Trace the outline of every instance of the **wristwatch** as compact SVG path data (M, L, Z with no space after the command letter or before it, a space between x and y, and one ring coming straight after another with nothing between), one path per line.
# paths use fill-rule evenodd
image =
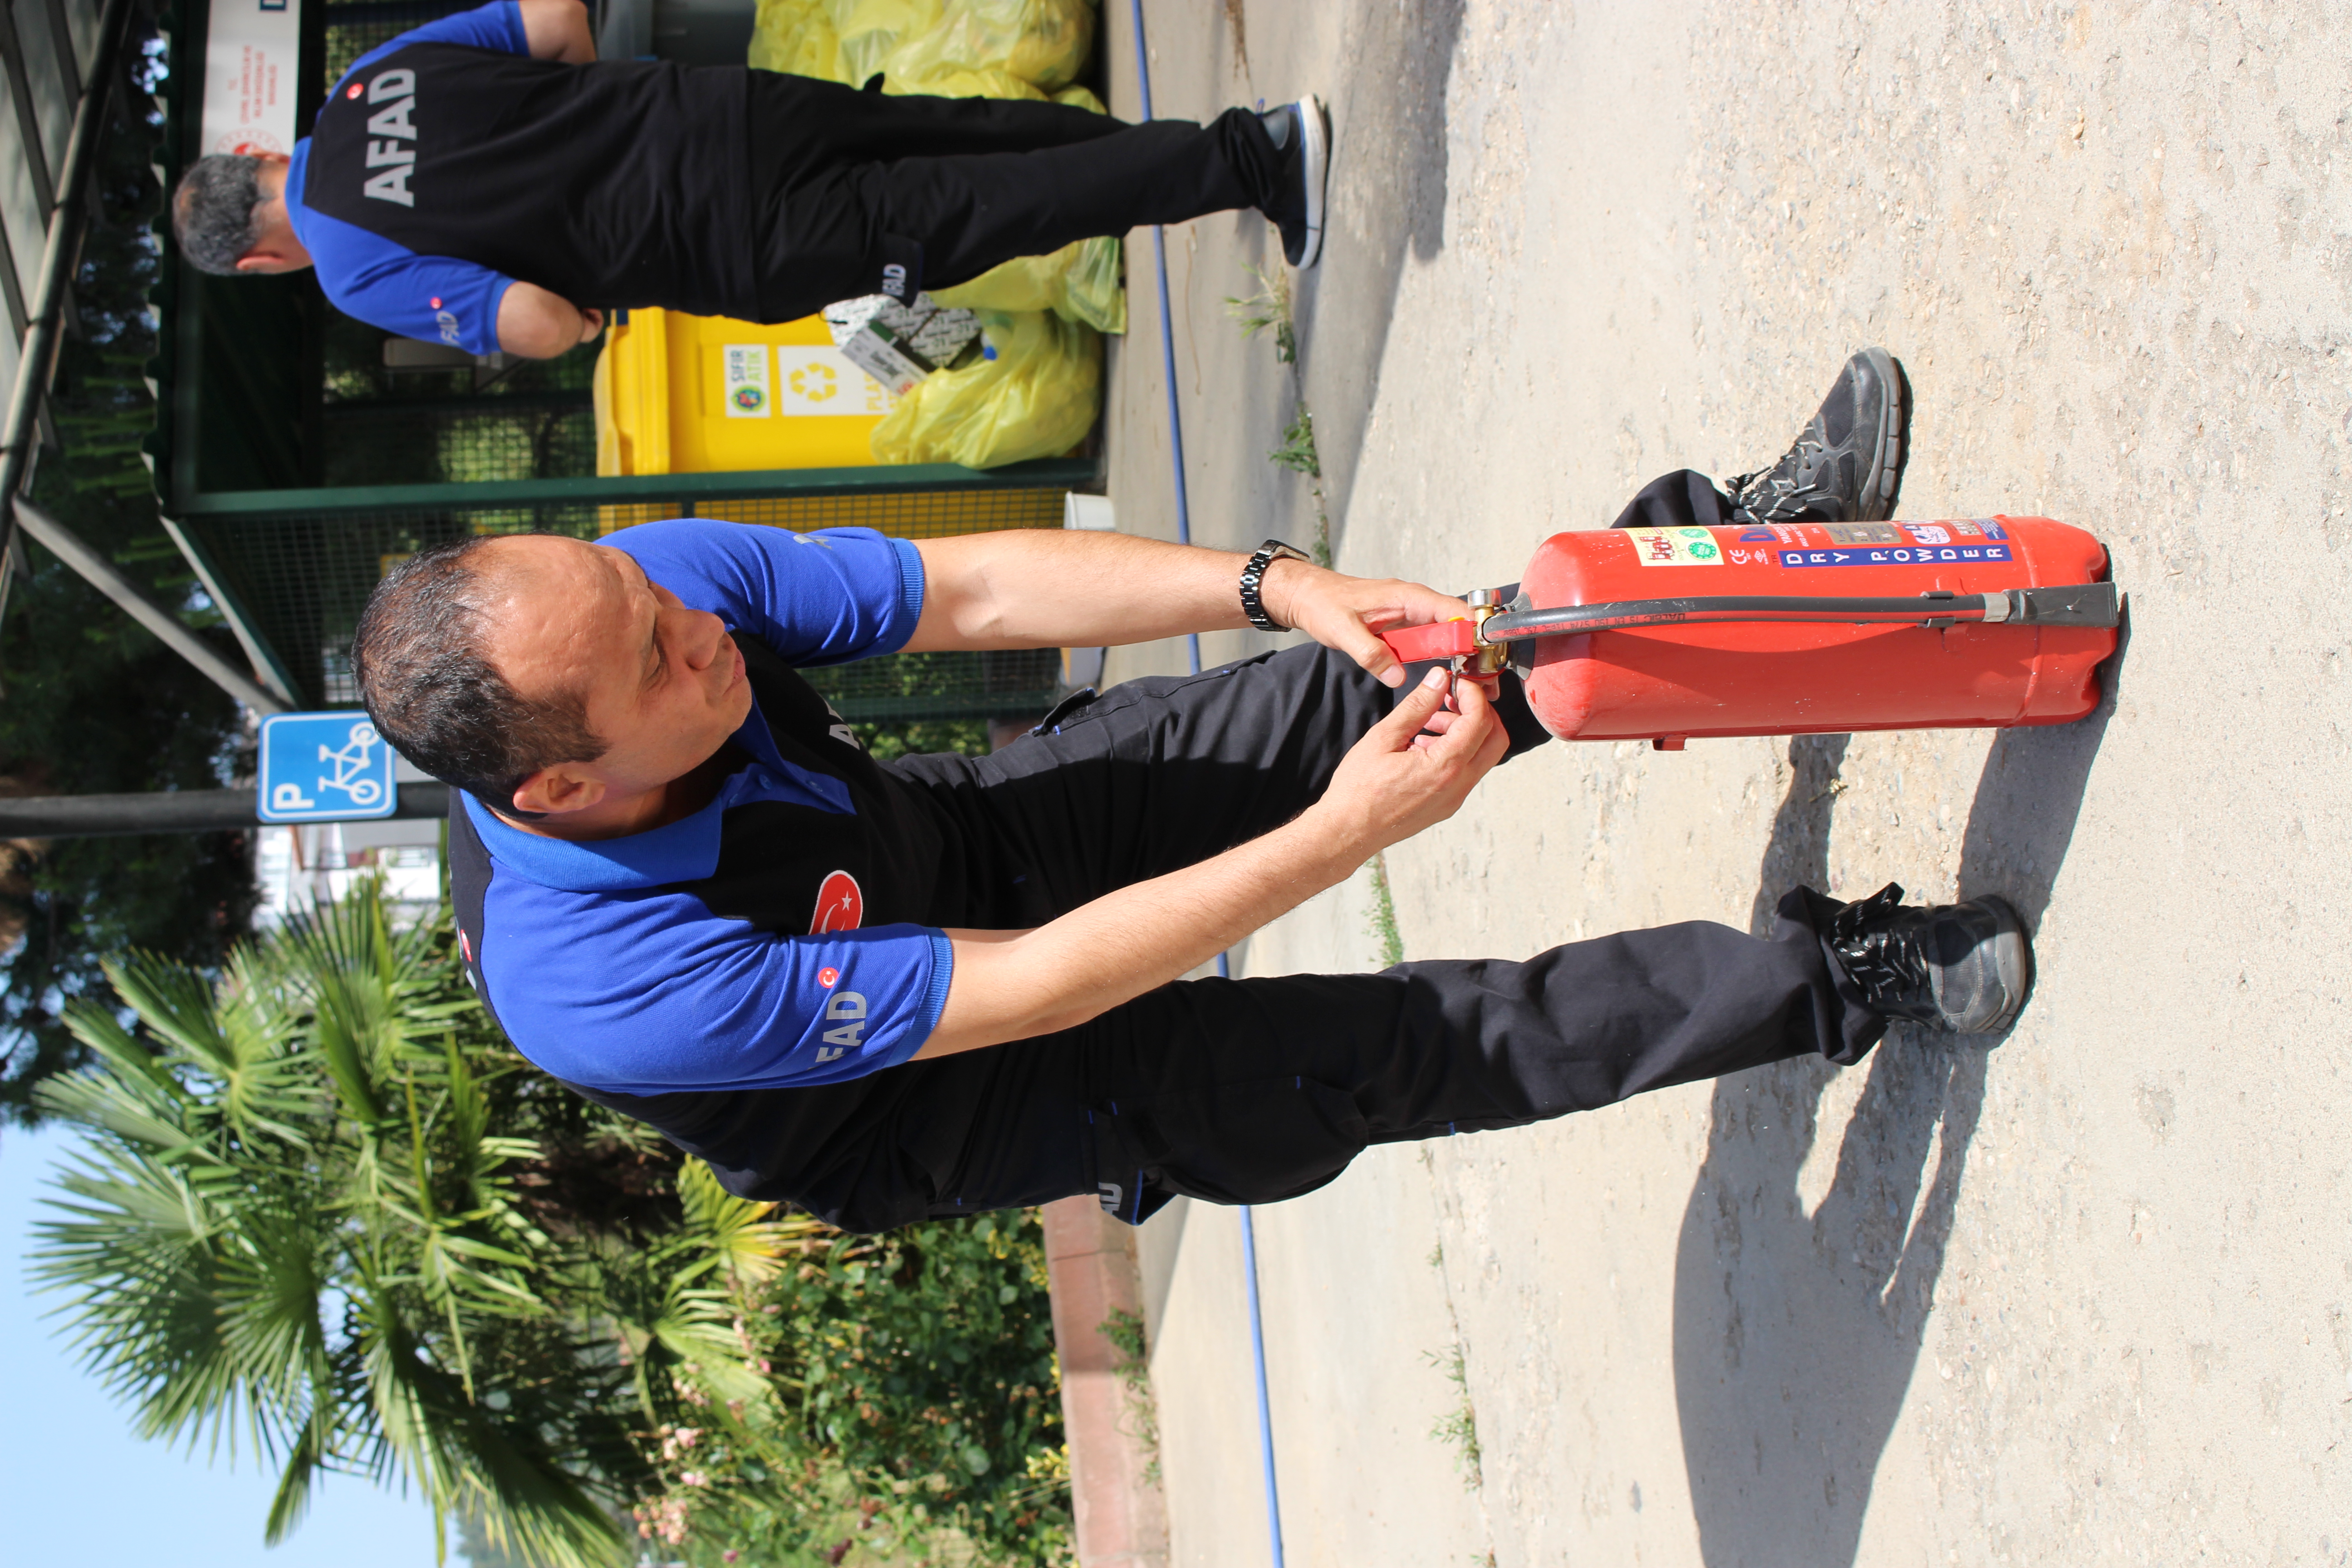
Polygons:
M1283 542L1268 539L1250 556L1240 576L1239 595L1244 613L1252 626L1263 631L1285 631L1290 629L1278 624L1265 612L1261 600L1261 589L1265 574L1276 559L1288 559L1312 563L1312 556Z

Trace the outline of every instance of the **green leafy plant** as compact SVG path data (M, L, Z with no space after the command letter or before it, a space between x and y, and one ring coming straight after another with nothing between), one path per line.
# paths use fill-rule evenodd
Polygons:
M1379 944L1381 968L1392 967L1403 962L1404 952L1383 852L1375 854L1367 864L1370 870L1373 900L1368 929ZM1433 1254L1433 1267L1439 1261L1438 1255Z
M1271 331L1278 361L1286 364L1297 363L1297 349L1291 288L1287 270L1249 268L1248 272L1258 281L1258 290L1248 297L1226 297L1224 303L1228 315L1241 325L1244 336L1252 339Z
M42 1108L89 1134L41 1231L36 1277L57 1291L83 1354L151 1436L258 1451L280 1474L264 1539L285 1538L325 1472L412 1485L488 1549L541 1568L605 1568L632 1555L625 1527L700 1564L1048 1563L1066 1555L1070 1517L1041 1231L1034 1214L1003 1214L863 1237L725 1192L709 1169L529 1068L501 1039L463 979L446 919L395 931L377 885L236 951L219 977L145 955L110 963L106 974L129 1013L83 1005L68 1016L97 1064L41 1086Z
M1321 482L1322 469L1315 440L1312 417L1298 369L1298 348L1289 275L1286 271L1248 268L1260 286L1255 295L1226 298L1226 312L1240 324L1246 338L1271 331L1278 362L1290 366L1297 402L1293 418L1284 431L1283 444L1269 453L1269 460L1308 479L1317 525L1308 551L1317 564L1327 567L1332 563L1329 521Z
M1121 1357L1114 1372L1120 1381L1129 1413L1134 1423L1133 1435L1150 1454L1143 1473L1146 1483L1157 1485L1161 1478L1156 1402L1150 1385L1145 1322L1139 1314L1116 1308L1107 1316L1098 1330Z
M1454 1408L1440 1418L1432 1427L1431 1436L1454 1447L1466 1486L1475 1489L1483 1484L1480 1447L1475 1405L1467 1387L1465 1352L1458 1340L1444 1352L1425 1352L1424 1360L1440 1369L1456 1387L1459 1400Z
M912 1226L879 1238L802 1229L779 1248L780 1267L737 1287L730 1352L683 1369L677 1384L692 1414L660 1428L655 1461L667 1485L635 1506L638 1533L698 1568L851 1568L897 1562L1044 1564L1066 1559L1071 1525L1040 1226L1033 1214L1002 1214ZM717 1196L738 1206L743 1229L763 1225L766 1207Z
M1283 434L1283 444L1268 453L1269 460L1281 467L1318 479L1321 478L1321 468L1316 446L1311 410L1302 402Z
M669 1260L604 1173L629 1164L635 1135L530 1072L498 1040L449 955L446 924L392 930L378 887L237 951L215 984L190 967L135 954L106 967L138 1030L107 1008L80 1005L68 1019L99 1065L42 1085L40 1104L90 1134L86 1153L59 1178L58 1217L42 1224L35 1277L59 1291L83 1355L151 1437L251 1447L280 1469L264 1539L280 1541L300 1521L319 1476L338 1471L416 1486L439 1515L478 1514L495 1542L556 1567L612 1562L620 1545L612 1510L645 1476L628 1434L644 1421L645 1370L616 1352L615 1336L690 1343L709 1309L663 1281ZM658 1300L667 1316L642 1321L626 1303Z

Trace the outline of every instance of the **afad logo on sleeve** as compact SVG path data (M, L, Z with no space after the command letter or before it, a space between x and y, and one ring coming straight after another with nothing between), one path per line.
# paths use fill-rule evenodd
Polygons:
M863 907L862 892L856 879L846 870L835 870L824 879L819 889L809 934L814 935L858 929L862 923Z
M819 1065L840 1059L850 1047L861 1047L867 1017L866 999L858 992L835 989L841 977L838 971L829 966L819 972L819 984L834 994L827 998L824 1013L823 1042L814 1055ZM862 893L855 879L844 869L830 873L821 885L810 934L814 935L858 929L863 916Z

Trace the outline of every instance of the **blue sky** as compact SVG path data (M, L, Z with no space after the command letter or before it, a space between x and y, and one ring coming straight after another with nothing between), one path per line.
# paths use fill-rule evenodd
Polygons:
M65 1133L0 1131L0 1516L8 1520L9 1557L23 1563L151 1563L192 1568L426 1568L435 1562L430 1513L422 1505L346 1478L328 1478L294 1537L275 1550L260 1542L274 1478L247 1456L235 1466L132 1436L127 1414L80 1370L46 1313L55 1300L32 1294L25 1258L47 1173L73 1144Z

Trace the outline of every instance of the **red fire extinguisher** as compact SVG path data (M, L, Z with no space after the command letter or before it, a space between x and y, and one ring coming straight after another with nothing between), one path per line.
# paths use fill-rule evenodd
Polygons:
M2084 531L2048 519L2000 517L1932 521L1620 529L1554 534L1535 552L1512 604L1475 603L1473 617L1384 634L1401 659L1451 658L1464 674L1491 679L1507 663L1520 671L1531 710L1560 739L1649 739L1661 750L1680 750L1687 738L2066 723L2088 715L2098 703L2097 666L2116 649L2121 606L2104 547Z

